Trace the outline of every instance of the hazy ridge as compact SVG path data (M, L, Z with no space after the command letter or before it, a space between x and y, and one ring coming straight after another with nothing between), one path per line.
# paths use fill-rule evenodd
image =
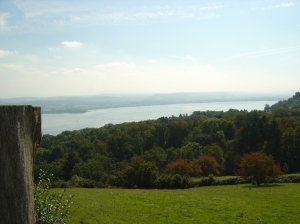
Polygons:
M280 100L287 98L290 94L286 93L255 93L233 92L200 92L194 93L173 93L151 94L105 94L90 96L69 96L47 97L26 97L6 99L1 99L0 103L6 105L31 105L42 106L42 113L84 113L90 110L97 109L141 106L164 105L174 104L195 103L222 102L247 101Z

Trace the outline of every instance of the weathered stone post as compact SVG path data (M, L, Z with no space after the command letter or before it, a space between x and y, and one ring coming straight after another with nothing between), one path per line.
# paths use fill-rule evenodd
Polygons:
M33 163L36 147L40 143L41 135L41 107L25 106L1 106L0 107L0 224L31 224L35 223L34 201L33 188Z

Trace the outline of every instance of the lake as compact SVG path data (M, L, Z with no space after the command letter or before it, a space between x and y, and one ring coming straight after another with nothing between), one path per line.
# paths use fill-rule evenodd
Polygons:
M245 109L249 111L254 110L263 110L266 103L270 105L277 103L277 101L240 101L238 102L222 102L200 103L177 104L148 106L132 107L112 108L92 110L88 112L80 114L42 114L42 133L47 134L56 135L66 130L77 130L85 128L98 128L103 126L108 123L117 124L125 122L148 120L163 117L179 116L179 114L186 114L191 115L195 111L205 111L209 110L222 111L227 111L230 109L236 109L241 110Z

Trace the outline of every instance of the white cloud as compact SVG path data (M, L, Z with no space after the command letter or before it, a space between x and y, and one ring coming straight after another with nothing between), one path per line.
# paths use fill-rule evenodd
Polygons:
M29 0L25 1L19 0L13 0L14 4L22 11L25 16L25 20L14 21L15 24L11 24L12 31L16 30L30 32L41 31L47 29L62 29L69 26L96 26L122 24L135 24L148 23L146 24L183 20L200 20L212 18L219 16L215 13L228 6L226 6L219 4L203 4L182 6L178 4L174 6L165 5L155 6L142 6L138 7L130 6L126 8L111 7L109 3L90 3L88 4L80 2L65 2L53 0L49 1L43 1ZM1 27L1 20L4 27L6 19L0 17L0 29Z
M117 21L124 20L134 20L154 18L161 18L178 17L185 18L196 17L204 12L217 10L228 6L213 4L200 5L174 6L172 7L164 5L147 7L149 6L133 7L126 11L120 11L119 8L111 7L110 4L104 4L100 9L99 4L92 3L88 4L79 2L66 3L66 2L51 0L53 1L43 1L29 0L25 1L19 0L14 0L14 4L24 13L27 18L32 18L42 16L50 17L55 15L64 14L72 21L78 22L79 21L88 21L90 22L98 20L113 20Z
M238 58L249 58L260 57L270 55L278 54L287 52L298 51L300 50L300 46L295 46L297 47L289 47L273 49L264 50L247 53L242 54L233 56L231 57L226 58L223 60L228 60Z
M0 31L5 29L6 27L7 21L8 16L9 18L9 14L7 13L1 13L0 11Z
M112 63L102 64L95 66L96 69L132 69L136 67L134 63L118 62L110 62Z
M62 68L49 72L44 76L41 84L43 87L43 94L48 93L53 95L53 90L49 87L55 85L57 95L82 95L115 92L115 93L135 91L138 87L138 92L142 91L146 84L136 87L135 84L138 83L149 82L149 77L146 77L135 64L123 62L112 62L110 63L102 64L92 67L84 69L79 67L68 69L70 68ZM44 83L48 83L46 87Z
M195 65L186 67L186 70L190 73L192 74L200 72L203 73L211 73L212 69L212 67L208 64L204 65L202 64L199 64Z
M49 47L48 50L51 51L59 50L59 48L57 48Z
M10 70L14 71L23 72L25 71L25 67L21 65L17 64L0 64L0 68L3 70Z
M72 78L73 76L73 79L76 75L79 76L77 75L82 75L82 76L86 75L88 71L80 68L67 69L65 68L60 68L60 69L52 71L49 73L51 76L56 75L61 76L59 77L66 76Z
M272 1L271 5L265 5L261 7L252 7L252 10L268 10L276 8L284 8L296 6L297 5L293 2L285 3L276 4L274 3L276 2Z
M22 79L26 79L29 81L33 79L30 77L35 77L41 74L41 72L38 68L21 65L21 64L8 63L6 64L0 64L0 76L3 82L7 79L13 79L16 77L22 77ZM15 88L8 90L10 91L17 91L17 87ZM22 81L21 83L20 81L20 85L23 85ZM5 85L6 89L8 88Z
M79 4L75 2L72 1L71 5L62 1L54 1L56 0L46 1L26 0L27 1L21 0L13 0L14 4L24 13L26 18L32 18L42 16L46 16L48 17L52 15L63 14L71 12L75 12L82 11L86 8L83 4Z
M25 58L31 62L37 63L41 60L40 59L38 56L34 55L25 55Z
M77 67L70 68L64 67L49 70L45 69L40 70L32 67L15 64L0 64L0 95L5 97L20 96L43 96L66 95L89 95L103 93L142 93L165 92L186 92L209 91L240 91L238 90L250 91L254 88L262 89L266 90L265 84L272 80L279 85L275 87L280 89L279 84L283 83L288 85L287 76L274 76L274 72L268 72L250 69L238 69L226 68L197 62L192 64L188 61L182 64L169 64L164 61L155 60L151 60L144 64L137 64L118 61L91 66L87 68ZM293 84L293 87L299 83L299 78L296 74ZM275 89L274 84L269 86Z
M276 8L283 7L289 7L297 5L296 4L292 2L288 2L290 3L284 3L278 4L275 6Z
M7 56L11 56L17 54L17 52L15 51L7 51L0 49L0 58L6 57Z
M106 8L108 9L101 12L92 10L88 12L84 12L81 14L69 15L70 20L74 22L92 25L100 25L110 23L119 23L145 22L149 23L154 22L168 21L188 19L207 19L212 18L218 16L212 12L228 6L222 5L215 5L205 6L193 5L191 6L177 6L172 7L168 6L142 7L129 9L128 11L120 11L115 8Z
M184 55L186 56L172 56L170 57L178 59L193 60L203 60L201 58L197 58L189 55Z
M81 46L83 44L81 42L73 41L65 41L61 43L66 47L71 48L77 48Z

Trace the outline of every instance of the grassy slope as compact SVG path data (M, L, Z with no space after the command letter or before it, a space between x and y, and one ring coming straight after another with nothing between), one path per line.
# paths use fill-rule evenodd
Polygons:
M253 187L249 185L217 186L204 187L181 190L151 190L103 189L68 189L67 194L75 193L74 203L70 210L68 223L176 223L298 223L300 218L299 212L300 202L300 184L281 184L279 185L267 185L259 187Z

